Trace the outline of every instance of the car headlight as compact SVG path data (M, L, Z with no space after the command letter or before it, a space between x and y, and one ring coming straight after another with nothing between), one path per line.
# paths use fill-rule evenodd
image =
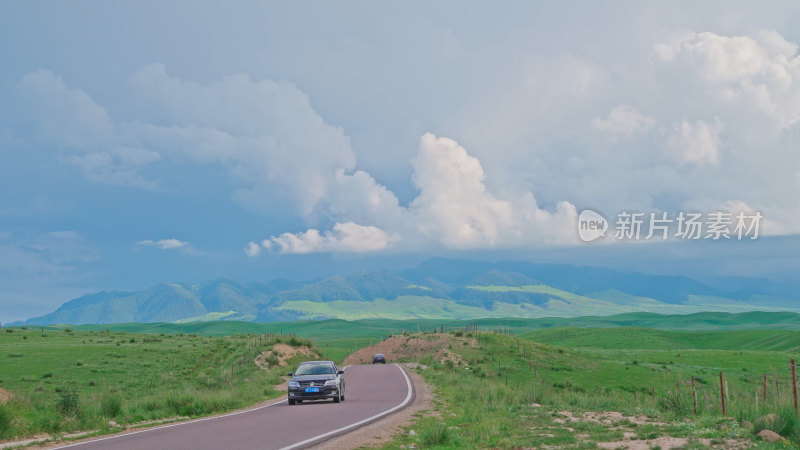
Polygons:
M294 381L290 381L288 384L288 387L293 388L298 388L300 387L299 382Z
M334 380L329 380L325 382L325 386L338 386L339 383L337 379L332 379Z

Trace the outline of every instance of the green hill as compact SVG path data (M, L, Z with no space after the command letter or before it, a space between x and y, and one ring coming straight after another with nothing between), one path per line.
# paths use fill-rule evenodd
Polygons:
M800 331L774 330L685 331L676 331L629 327L593 329L566 327L532 331L522 334L521 338L558 346L609 349L648 349L659 350L682 349L754 350L800 352Z
M92 324L131 322L175 322L221 320L251 320L263 322L334 318L353 320L369 318L447 320L510 317L528 318L606 316L632 312L644 312L664 314L686 314L702 312L800 311L800 286L791 291L792 284L742 278L725 279L731 289L727 290L684 277L623 273L601 268L519 262L492 263L434 259L406 271L365 270L346 276L334 276L304 283L282 280L245 284L220 278L193 286L181 283L162 283L141 291L130 292L110 291L87 295L67 302L52 313L31 319L23 323L44 325L53 323Z

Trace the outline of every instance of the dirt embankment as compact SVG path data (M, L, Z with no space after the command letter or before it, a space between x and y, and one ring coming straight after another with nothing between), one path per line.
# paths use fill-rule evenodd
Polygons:
M299 354L310 357L317 357L318 355L308 347L293 347L287 344L281 343L274 344L271 350L264 351L255 358L255 364L267 371L270 367L285 367L289 364L287 362Z
M448 333L435 334L395 335L379 343L359 350L347 357L344 361L344 365L361 364L368 364L372 362L372 356L377 353L383 353L389 362L404 361L416 361L423 356L433 356L434 359L443 363L449 360L458 364L461 360L460 356L450 351L448 347L454 336Z

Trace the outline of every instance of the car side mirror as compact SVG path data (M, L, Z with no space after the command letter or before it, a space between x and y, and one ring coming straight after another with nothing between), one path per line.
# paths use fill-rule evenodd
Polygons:
M293 372L289 372L288 375L289 376L293 376L294 373Z
M339 370L338 373L339 375L343 375L344 374L344 370Z

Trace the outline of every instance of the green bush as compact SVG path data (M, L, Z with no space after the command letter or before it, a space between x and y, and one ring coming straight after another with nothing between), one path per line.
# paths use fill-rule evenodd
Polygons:
M101 402L101 407L104 417L115 418L121 414L122 410L123 403L122 399L119 395L113 394L107 394L102 397Z
M666 395L658 400L657 404L660 410L679 416L686 416L691 412L692 404L687 395L683 395L679 390L669 390Z
M63 415L67 417L80 417L80 412L79 395L74 387L62 388L58 394L58 400L56 404L57 410Z
M754 432L757 433L764 429L769 429L794 442L800 442L800 422L792 407L784 407L777 411L775 420L768 420L766 415L755 420L754 427Z
M12 418L12 413L7 405L0 403L0 438L4 438L10 435L11 424Z
M421 434L421 442L424 447L429 447L446 445L453 439L450 431L446 425L442 423L440 423L435 426L423 430Z

